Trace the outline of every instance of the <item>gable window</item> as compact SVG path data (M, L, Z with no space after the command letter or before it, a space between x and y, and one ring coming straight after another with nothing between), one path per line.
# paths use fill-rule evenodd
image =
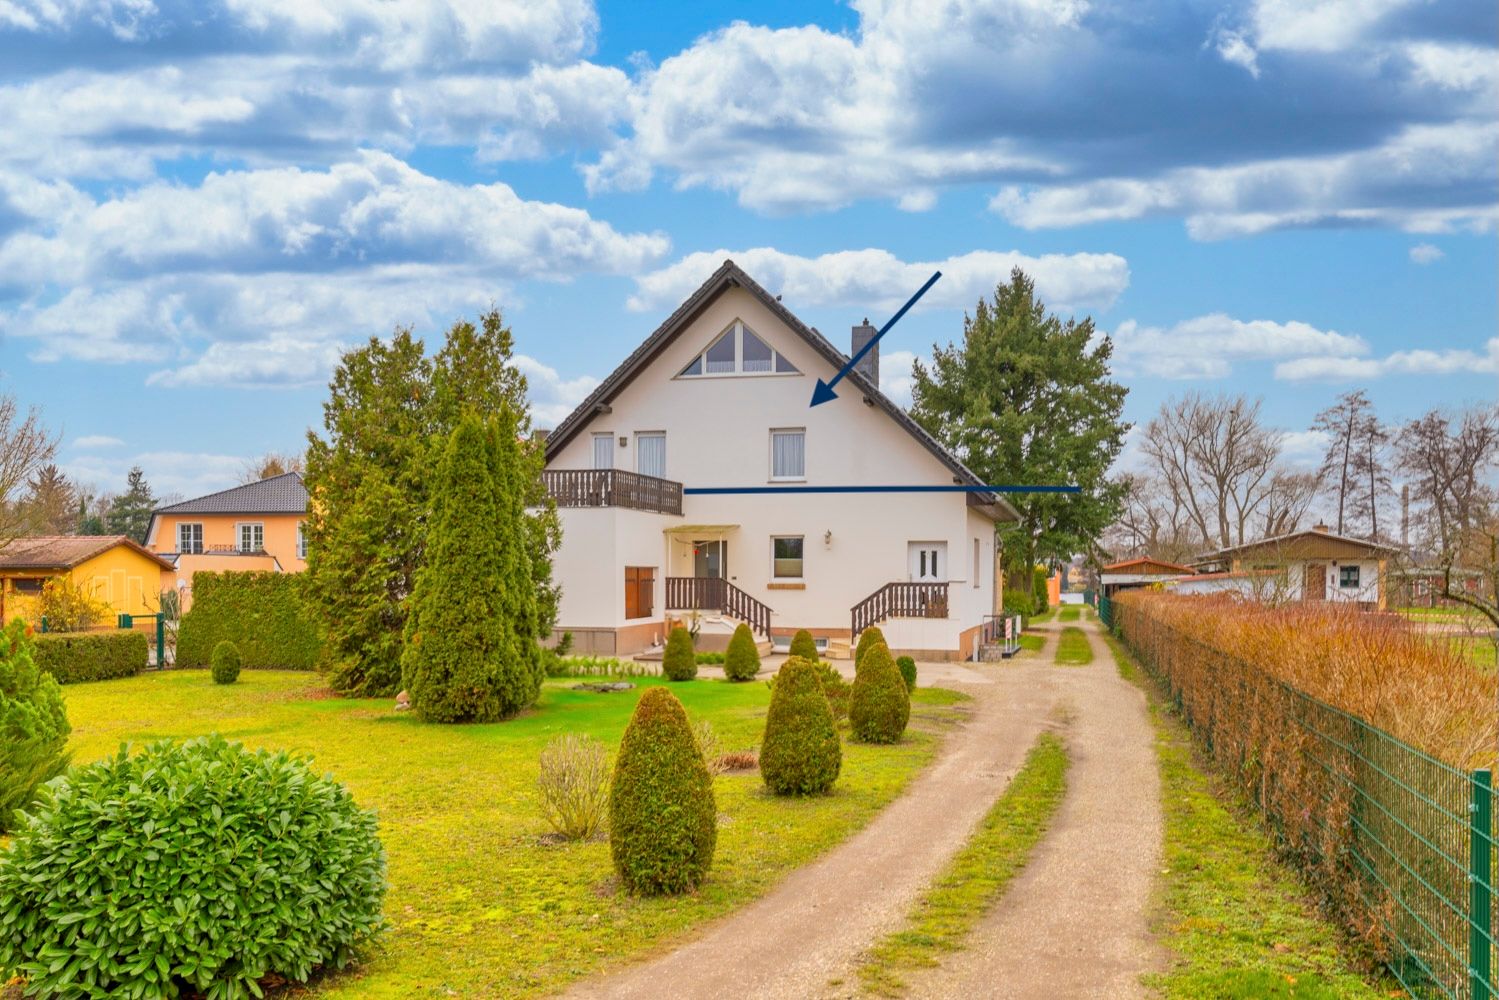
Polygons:
M592 435L593 451L593 468L599 470L613 469L614 438L612 433L596 433Z
M805 429L779 429L771 431L771 479L776 480L805 480Z
M238 551L245 553L255 553L264 551L264 528L262 523L242 523L237 525Z
M772 538L772 576L777 579L801 579L803 575L803 562L804 540L803 536L783 536Z
M1343 565L1339 567L1339 584L1340 588L1358 588L1360 585L1360 567L1357 565Z
M298 559L305 560L307 556L307 546L304 522L298 522L296 532L296 554Z
M637 470L638 474L660 478L666 478L666 434L662 432L639 432L636 436L636 454Z
M796 367L741 321L736 320L714 340L704 352L696 356L679 373L680 377L741 374L800 374Z
M201 554L203 550L203 523L178 523L177 528L177 552L188 554Z

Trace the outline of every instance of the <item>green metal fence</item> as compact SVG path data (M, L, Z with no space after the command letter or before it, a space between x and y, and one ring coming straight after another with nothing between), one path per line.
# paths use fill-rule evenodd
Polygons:
M1391 972L1410 996L1424 1000L1495 1000L1499 952L1495 943L1499 898L1495 892L1496 832L1491 771L1455 769L1356 717L1272 678L1257 668L1158 622L1151 622L1142 641L1130 635L1130 613L1119 624L1126 643L1175 700L1190 728L1219 766L1245 780L1291 860L1312 872L1332 913L1376 944ZM1183 662L1183 650L1190 652L1192 670L1206 669L1212 683L1180 683L1169 665ZM1264 740L1246 740L1243 726L1227 722L1250 712L1266 726Z

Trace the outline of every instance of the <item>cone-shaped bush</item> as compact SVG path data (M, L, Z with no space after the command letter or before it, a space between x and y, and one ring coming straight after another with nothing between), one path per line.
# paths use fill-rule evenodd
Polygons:
M684 627L679 625L673 628L668 636L663 659L663 674L669 681L689 681L695 679L697 672L696 656L691 633Z
M51 675L38 669L35 660L35 642L23 621L17 619L0 631L0 834L13 829L20 810L31 804L38 786L65 771L69 759L64 750L70 730L59 685Z
M801 657L815 663L820 659L813 636L805 628L796 632L791 641L789 653L790 657Z
M851 729L855 739L869 743L893 743L899 741L909 720L910 710L909 693L887 646L881 641L867 648L862 664L858 668L853 686L849 714Z
M614 867L623 885L634 894L653 895L690 891L701 881L711 864L716 844L716 806L712 781L683 706L666 687L652 686L644 691L621 741L610 791L610 846Z
M503 410L499 418L486 421L470 413L455 426L435 473L425 563L417 576L402 661L403 682L415 711L432 722L491 721L510 717L537 700L543 673L537 632L538 608L526 538L525 509L526 486L513 415Z
M761 774L767 786L778 794L810 794L824 792L833 785L841 768L841 747L833 716L814 662L794 655L778 671L767 718L760 756Z
M724 666L726 678L731 681L748 681L753 679L759 671L761 666L759 652L749 625L742 623L736 627L728 646Z
M917 679L917 668L914 659L909 656L900 656L896 661L898 669L906 685L908 692L914 691Z
M237 681L242 668L242 658L239 648L232 642L225 639L216 644L211 653L210 660L212 677L215 682L221 684L231 684Z
M855 666L856 674L861 668L865 654L875 643L886 644L885 637L878 627L872 626L867 628L860 634L855 653Z

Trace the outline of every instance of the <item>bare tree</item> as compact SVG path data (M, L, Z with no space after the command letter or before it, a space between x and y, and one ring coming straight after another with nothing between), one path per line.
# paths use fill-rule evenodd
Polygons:
M1377 425L1370 400L1361 389L1341 395L1334 404L1318 413L1312 427L1328 435L1328 446L1323 461L1321 472L1335 501L1336 516L1335 529L1338 534L1346 534L1345 515L1360 484L1358 464L1362 435L1368 423Z
M1204 547L1204 542L1187 511L1157 475L1146 473L1129 473L1121 477L1126 489L1123 511L1120 518L1108 531L1103 541L1112 558L1119 559L1147 556L1173 561L1188 559Z
M1296 472L1279 469L1272 475L1271 483L1265 501L1265 535L1269 537L1290 534L1298 530L1304 517L1321 490L1323 481L1320 472Z
M1390 431L1371 413L1360 421L1355 433L1351 470L1357 487L1350 500L1351 516L1361 524L1368 524L1368 538L1376 540L1380 537L1379 526L1379 512L1382 500L1392 490L1389 472L1387 454L1391 438Z
M23 415L19 404L12 393L0 393L0 545L34 531L33 514L24 502L23 491L29 482L55 455L59 438L46 428L36 407L29 407Z
M304 470L303 455L287 453L269 452L259 457L246 461L240 470L240 484L247 484L291 472L301 474Z

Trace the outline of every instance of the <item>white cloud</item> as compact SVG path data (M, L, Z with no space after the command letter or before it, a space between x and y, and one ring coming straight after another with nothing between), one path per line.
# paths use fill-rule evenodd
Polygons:
M938 269L943 275L917 306L968 308L1008 279L1012 268L1020 268L1036 281L1037 291L1050 308L1063 312L1109 308L1130 283L1126 259L1113 254L1053 254L1030 256L1018 252L976 251L940 260L904 262L885 249L848 250L810 258L763 247L737 251L721 250L689 254L668 266L636 278L637 291L627 302L629 309L640 311L677 305L729 257L772 293L781 294L792 308L831 305L898 308Z
M75 448L84 450L108 447L122 446L124 443L121 439L106 435L86 435L76 438L72 443Z
M108 492L116 492L124 488L127 473L134 466L141 467L154 494L159 497L169 496L194 497L231 487L238 482L240 472L251 456L179 451L148 451L126 455L104 454L79 456L58 465L72 481L89 485Z
M879 387L884 394L903 407L911 406L914 381L912 371L916 356L910 351L891 351L880 354Z
M1334 52L1344 50L1366 40L1371 30L1392 12L1417 5L1422 0L1258 0L1252 5L1250 17L1254 39L1260 48L1310 52Z
M1420 243L1410 248L1409 255L1411 261L1419 265L1427 265L1435 262L1443 258L1445 254L1441 249L1431 243Z
M1428 350L1424 349L1398 351L1381 358L1301 358L1282 362L1275 367L1275 378L1290 381L1340 381L1373 379L1388 375L1499 374L1499 336L1488 340L1483 354L1467 349Z
M1260 72L1258 64L1258 53L1239 31L1221 29L1215 33L1213 41L1217 52L1225 61L1242 67L1254 78L1258 79Z
M1281 452L1283 459L1292 465L1305 469L1315 469L1319 467L1326 452L1330 438L1326 431L1315 429L1283 432L1280 436Z
M1234 362L1275 360L1281 358L1356 358L1368 352L1368 346L1359 336L1321 330L1300 321L1282 323L1268 320L1241 321L1217 312L1181 322L1169 328L1143 326L1133 321L1123 321L1113 333L1115 367L1121 374L1141 374L1174 379L1214 379L1229 376Z
M294 388L324 384L340 355L340 345L336 343L307 342L284 336L262 341L233 343L227 342L212 343L199 357L185 365L152 373L146 380L148 385L179 386L226 386L246 388Z
M526 377L533 425L540 429L552 429L568 416L599 383L599 379L588 374L569 379L564 378L553 368L526 355L516 354L514 360L516 365Z

